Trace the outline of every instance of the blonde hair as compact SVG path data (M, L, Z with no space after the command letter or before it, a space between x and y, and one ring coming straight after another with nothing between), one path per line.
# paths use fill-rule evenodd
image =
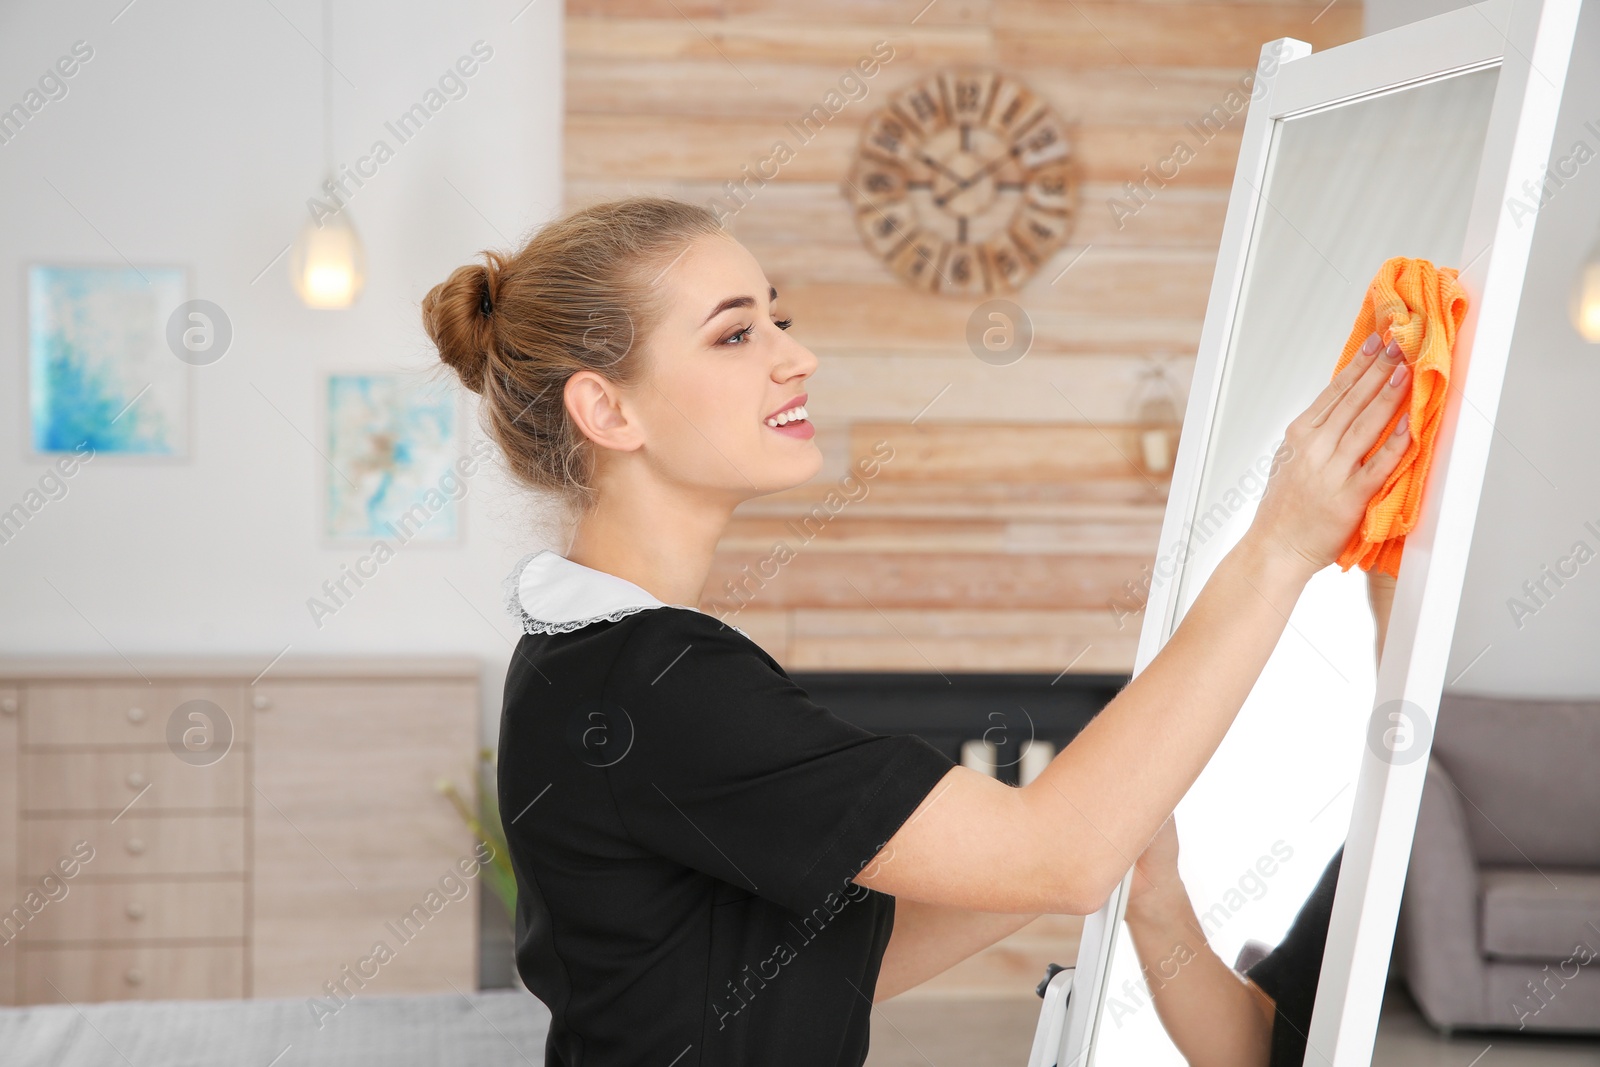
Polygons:
M553 492L569 503L585 508L595 503L593 448L568 415L563 400L565 382L576 372L589 369L622 386L638 383L644 371L642 344L666 310L655 282L696 237L713 234L728 236L714 215L705 208L666 198L639 196L582 207L544 226L516 252L481 251L485 263L459 266L421 301L422 321L444 364L455 370L464 386L483 397L481 413L513 476L529 487Z

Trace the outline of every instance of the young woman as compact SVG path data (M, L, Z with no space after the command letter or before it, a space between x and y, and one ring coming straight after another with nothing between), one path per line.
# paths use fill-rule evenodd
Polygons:
M1125 917L1142 969L1156 975L1149 983L1156 1012L1173 1043L1191 1067L1298 1067L1303 1063L1343 848L1337 849L1279 945L1242 975L1229 968L1211 949L1178 872L1178 836L1170 817L1137 861ZM1396 579L1376 571L1367 574L1368 596L1375 623L1375 652L1381 656Z
M814 703L745 633L697 609L719 538L740 501L807 483L823 466L806 411L805 383L818 364L777 310L778 294L753 256L700 207L654 198L631 198L578 210L543 228L515 253L458 268L423 299L423 320L443 359L482 400L487 424L513 474L572 503L571 544L525 556L507 580L507 608L524 626L507 674L499 747L499 801L518 884L517 965L524 982L552 1011L546 1065L861 1065L867 1053L871 1004L915 986L1043 914L1095 911L1141 853L1220 743L1310 576L1333 561L1405 446L1398 438L1366 457L1407 390L1398 351L1368 346L1286 430L1285 447L1248 533L1220 564L1163 650L1028 787L1015 788L956 764L915 736L879 736L847 724Z

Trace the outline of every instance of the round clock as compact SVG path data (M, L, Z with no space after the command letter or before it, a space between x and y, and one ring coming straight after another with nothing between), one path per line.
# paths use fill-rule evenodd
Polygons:
M904 280L927 291L969 296L1018 290L1068 237L1075 187L1065 126L1049 105L1017 80L991 71L962 69L935 74L902 91L868 119L844 192L855 208L857 225L867 246Z

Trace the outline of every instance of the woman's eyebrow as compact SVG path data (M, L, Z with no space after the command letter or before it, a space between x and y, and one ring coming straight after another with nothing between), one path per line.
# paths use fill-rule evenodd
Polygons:
M754 298L747 296L740 296L726 299L717 306L706 318L702 323L703 326L716 316L724 311L734 308L752 308L756 305ZM773 303L777 300L778 294L775 287L770 287L770 299Z

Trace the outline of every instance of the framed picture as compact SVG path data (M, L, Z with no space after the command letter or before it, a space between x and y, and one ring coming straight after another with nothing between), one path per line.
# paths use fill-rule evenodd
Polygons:
M432 382L415 373L354 371L328 374L323 383L324 440L326 447L323 535L327 543L369 545L380 538L394 547L408 543L457 544L462 539L464 484L452 466L466 448L460 389L447 382Z
M179 266L75 265L34 264L26 270L28 450L36 456L70 452L87 443L100 456L187 459L189 451L191 365L175 356L168 344L169 320L188 299L188 268Z

